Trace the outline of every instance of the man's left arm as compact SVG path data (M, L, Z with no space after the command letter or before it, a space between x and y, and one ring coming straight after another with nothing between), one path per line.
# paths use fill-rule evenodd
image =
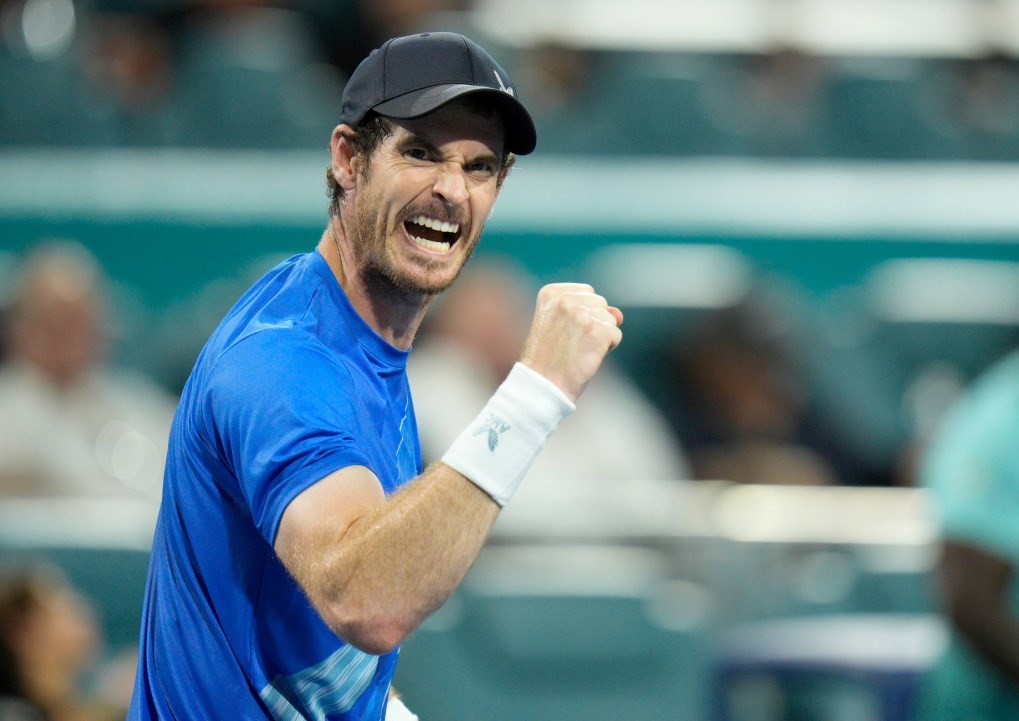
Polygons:
M960 541L949 538L944 541L939 571L940 590L951 623L957 631L980 655L1013 683L1019 685L1019 619L1012 609L1010 601L1010 587L1015 569L1011 562L985 549Z

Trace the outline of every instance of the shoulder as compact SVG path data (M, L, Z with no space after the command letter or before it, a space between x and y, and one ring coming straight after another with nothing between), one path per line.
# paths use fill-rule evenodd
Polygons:
M206 388L211 392L250 391L261 389L266 392L305 392L317 395L323 394L338 381L350 379L349 359L335 352L318 338L301 328L292 326L273 326L261 328L237 338L207 362Z
M939 438L940 444L949 446L993 439L1002 434L1014 437L1015 430L1019 423L1019 354L1014 354L1001 361L977 380L949 414Z

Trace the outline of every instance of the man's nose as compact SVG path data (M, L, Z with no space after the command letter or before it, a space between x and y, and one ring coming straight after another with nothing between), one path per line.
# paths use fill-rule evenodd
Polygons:
M451 205L460 205L466 202L468 198L467 184L462 171L458 168L443 168L438 171L433 190L435 194L439 196L447 203Z

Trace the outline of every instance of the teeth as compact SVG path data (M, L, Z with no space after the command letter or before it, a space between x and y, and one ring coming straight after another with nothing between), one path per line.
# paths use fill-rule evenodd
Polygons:
M436 219L429 218L420 214L410 219L410 222L435 230L448 233L457 233L459 230L459 224L440 221Z
M421 247L430 250L442 252L448 251L450 248L450 243L441 241L434 241L414 236L411 236L415 243Z

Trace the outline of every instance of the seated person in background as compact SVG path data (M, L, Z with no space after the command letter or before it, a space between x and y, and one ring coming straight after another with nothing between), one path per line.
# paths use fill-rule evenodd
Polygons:
M504 509L493 530L494 534L549 527L547 519L583 519L584 527L605 528L607 524L626 524L629 516L637 522L652 509L641 505L643 483L652 495L658 487L689 478L686 460L664 420L634 384L612 367L609 358L585 391L585 400L549 441L528 473L530 481L519 489L512 504ZM534 295L527 275L509 261L476 259L454 286L438 300L407 363L425 462L436 459L471 419L516 362L530 326Z
M0 371L0 492L0 496L70 496L130 498L158 502L169 428L175 404L173 398L148 380L111 370L105 363L107 325L105 281L98 263L83 247L72 243L57 243L40 246L25 259L15 280L4 332L5 362Z
M97 655L100 637L92 608L56 573L36 568L7 573L0 580L0 719L7 721L111 721L118 716L102 704L86 698L81 688L83 679Z
M803 441L802 435L807 403L806 392L788 344L775 317L760 303L745 303L712 313L670 348L672 394L668 405L679 434L689 448L696 479L720 479L738 482L801 485L837 485L835 473L823 456Z
M766 484L874 486L891 485L896 444L885 437L884 414L878 420L873 404L875 396L857 386L862 370L852 358L836 360L824 337L825 327L810 316L799 299L780 288L762 282L734 305L706 312L690 329L676 336L665 351L666 372L661 407L690 455L695 478ZM872 426L863 430L856 426L865 420Z
M1019 717L1019 591L1016 582L1016 567L1019 562L1019 352L1014 352L979 378L946 419L925 454L920 478L933 494L943 545L938 575L938 588L952 634L950 644L922 687L920 720L929 721L1012 721Z

